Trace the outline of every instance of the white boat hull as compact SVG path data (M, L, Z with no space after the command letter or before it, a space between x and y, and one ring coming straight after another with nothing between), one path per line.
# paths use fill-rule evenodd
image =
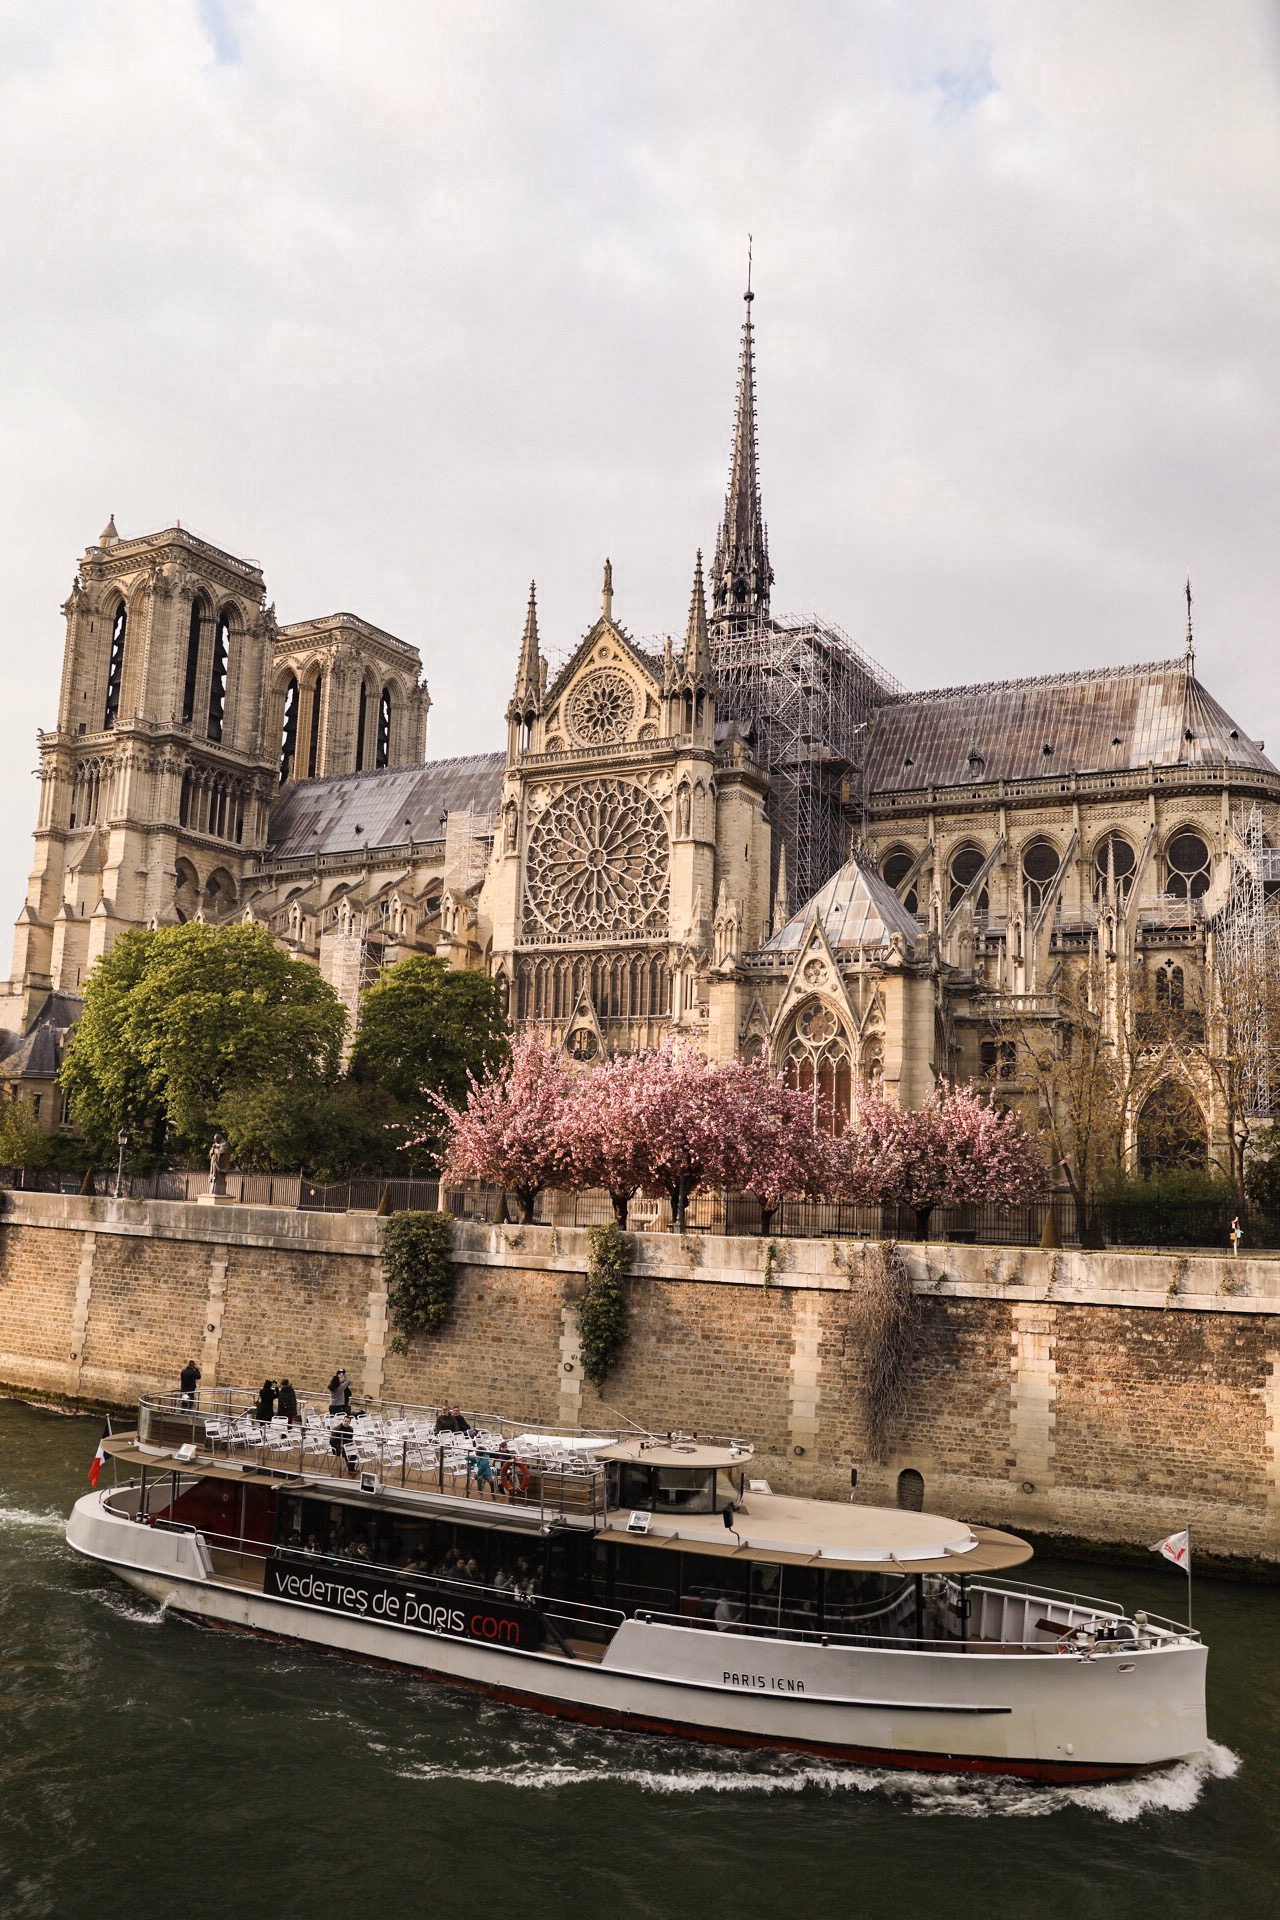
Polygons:
M1206 1750L1204 1646L1190 1639L1102 1655L857 1648L690 1629L631 1619L618 1629L600 1662L514 1649L424 1628L357 1617L309 1601L268 1595L215 1579L200 1535L143 1526L107 1510L96 1492L77 1502L67 1528L68 1543L172 1611L207 1624L277 1637L465 1685L522 1706L594 1724L668 1733L734 1746L790 1749L837 1760L922 1769L989 1772L1052 1780L1111 1778L1175 1762Z

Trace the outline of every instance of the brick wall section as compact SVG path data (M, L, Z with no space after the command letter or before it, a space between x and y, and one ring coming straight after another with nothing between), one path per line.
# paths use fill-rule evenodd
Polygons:
M128 1398L133 1380L140 1374L176 1390L182 1364L201 1353L208 1286L208 1251L194 1246L185 1260L175 1260L173 1243L149 1238L96 1235L80 1392L112 1400Z
M0 1224L0 1377L38 1390L62 1392L71 1357L74 1310L84 1239L83 1230L54 1230L34 1235Z
M1056 1311L1058 1386L1057 1471L1065 1482L1128 1495L1135 1492L1175 1497L1193 1487L1198 1499L1222 1500L1265 1513L1268 1489L1256 1470L1265 1453L1265 1417L1259 1361L1269 1323L1250 1318L1117 1310L1103 1317L1084 1309L1060 1306Z
M302 1391L320 1389L340 1361L356 1380L381 1378L383 1397L554 1422L576 1408L584 1425L622 1422L740 1434L757 1443L757 1468L778 1490L847 1495L850 1464L860 1469L859 1497L891 1501L905 1467L924 1475L926 1504L970 1519L1145 1544L1190 1521L1202 1549L1280 1559L1280 1261L1062 1254L912 1246L900 1249L919 1297L922 1330L905 1405L880 1462L868 1458L864 1404L866 1354L856 1304L867 1253L825 1242L779 1242L767 1276L761 1242L636 1235L629 1344L601 1399L581 1383L573 1312L589 1259L587 1235L570 1229L457 1227L458 1301L447 1329L401 1356L385 1351L376 1219L18 1194L0 1228L0 1378L13 1386L127 1400L146 1387L169 1387L192 1350L221 1384L251 1385L287 1371Z
M388 1353L384 1366L383 1397L421 1404L459 1403L468 1414L485 1411L556 1424L563 1306L582 1286L577 1276L523 1270L519 1268L465 1267L459 1270L457 1300L449 1325L434 1339L417 1341L404 1357Z
M361 1376L369 1288L374 1276L374 1261L329 1251L306 1253L234 1246L229 1249L222 1330L217 1365L219 1383L260 1385L264 1377L289 1377L296 1385L323 1386L338 1366L345 1366L358 1390ZM207 1278L207 1260L198 1267L203 1300Z

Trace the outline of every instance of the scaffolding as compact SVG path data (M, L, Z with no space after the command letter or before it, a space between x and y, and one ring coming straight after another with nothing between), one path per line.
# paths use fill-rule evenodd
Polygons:
M1235 820L1229 879L1215 922L1215 958L1219 989L1231 1036L1231 1047L1240 1059L1242 1110L1252 1118L1270 1119L1280 1080L1277 1047L1280 1030L1280 850L1266 845L1262 811L1256 804Z
M785 846L788 886L796 905L807 901L848 858L848 813L851 797L860 793L860 740L877 708L902 698L904 690L835 625L820 619L788 616L713 626L709 647L716 679L717 722L733 721L771 780L768 814L773 828L773 879L776 884L780 850Z

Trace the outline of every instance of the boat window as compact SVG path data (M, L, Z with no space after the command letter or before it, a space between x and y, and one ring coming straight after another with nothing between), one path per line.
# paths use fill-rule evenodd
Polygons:
M859 1570L828 1568L824 1576L823 1628L828 1631L876 1635L914 1631L914 1584L910 1577L884 1576Z
M619 1508L649 1510L652 1503L650 1469L646 1466L625 1462L615 1465L614 1492L611 1503Z
M741 1471L722 1468L716 1470L716 1485L714 1501L714 1511L720 1511L729 1506L736 1505L742 1496L745 1476Z
M816 1631L819 1625L820 1569L804 1566L782 1566L767 1562L756 1562L751 1565L749 1619L751 1624L774 1631Z
M613 1581L613 1605L628 1612L642 1610L675 1614L678 1608L678 1556L665 1550L634 1545L619 1545L614 1548Z
M682 1554L680 1615L684 1619L713 1621L725 1629L745 1619L747 1613L749 1565L726 1556Z
M713 1512L714 1470L691 1468L671 1468L663 1467L656 1470L656 1490L654 1504L657 1511L676 1511L688 1513L708 1513Z

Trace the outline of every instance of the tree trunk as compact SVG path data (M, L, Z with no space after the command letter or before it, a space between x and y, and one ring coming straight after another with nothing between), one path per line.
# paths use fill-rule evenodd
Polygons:
M620 1229L625 1230L627 1226L629 1205L632 1195L630 1191L610 1189L610 1197L616 1224Z
M771 1231L773 1220L778 1210L778 1203L768 1204L760 1197L756 1195L760 1211L761 1221L760 1231L762 1236L768 1236Z
M534 1211L537 1197L540 1189L515 1189L516 1197L520 1206L520 1216L521 1224L528 1225L534 1224Z
M929 1206L918 1206L914 1209L916 1217L916 1241L924 1241L928 1239L928 1232L930 1216L933 1209Z

